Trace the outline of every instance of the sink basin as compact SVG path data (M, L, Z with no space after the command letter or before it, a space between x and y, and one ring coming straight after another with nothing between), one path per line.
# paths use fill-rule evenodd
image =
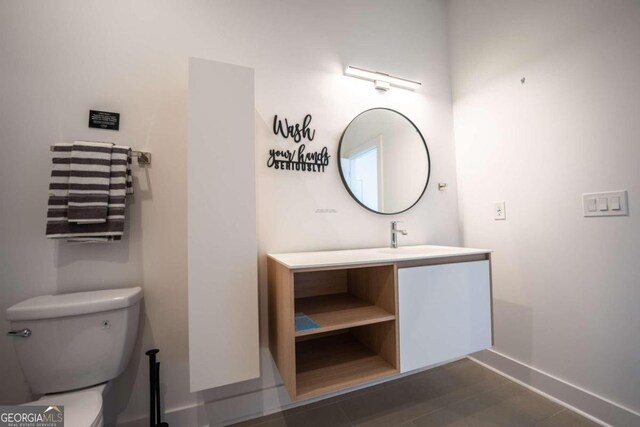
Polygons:
M403 255L418 255L423 254L427 255L434 252L442 252L442 248L437 247L413 246L406 246L408 247L389 248L385 248L377 250L382 254Z

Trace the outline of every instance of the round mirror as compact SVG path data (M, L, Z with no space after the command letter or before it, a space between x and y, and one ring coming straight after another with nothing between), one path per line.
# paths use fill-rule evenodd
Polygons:
M407 210L417 203L426 189L430 173L430 160L427 146L422 135L418 129L407 117L396 111L384 108L374 108L363 112L353 119L343 133L338 150L340 172L343 183L353 198L364 207L374 212L384 214L396 214Z

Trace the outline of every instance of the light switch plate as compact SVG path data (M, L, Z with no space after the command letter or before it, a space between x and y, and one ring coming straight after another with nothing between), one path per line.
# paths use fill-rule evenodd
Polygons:
M617 216L625 216L629 215L628 210L627 190L619 190L621 191L616 191L593 193L588 193L582 194L583 208L583 216L588 217ZM593 208L597 205L597 210Z
M496 201L498 202L494 202L494 220L506 220L505 202L503 201Z

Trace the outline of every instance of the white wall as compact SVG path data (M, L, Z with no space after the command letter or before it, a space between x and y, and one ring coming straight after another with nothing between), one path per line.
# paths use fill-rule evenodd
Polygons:
M147 373L143 351L152 346L160 347L166 409L171 410L266 388L272 390L278 380L265 351L262 379L197 394L188 393L186 253L186 122L187 57L192 56L248 66L256 69L257 164L260 253L388 245L388 220L402 218L409 233L400 243L458 244L457 201L444 1L413 0L398 7L396 1L187 1L85 2L52 0L36 2L0 2L0 123L1 257L0 310L26 298L40 294L143 284L145 293L145 312L142 339L127 374L118 381L120 403L127 406L120 420L143 416L147 410ZM134 171L137 192L130 210L129 238L117 246L69 246L44 239L44 229L50 144L77 138L109 139L153 151L153 168ZM414 121L426 138L432 158L432 183L422 201L407 214L391 217L378 216L363 209L344 191L338 174L336 149L342 130L357 113L379 105L397 109ZM323 174L278 171L266 168L268 148L293 145L273 136L270 131L273 114L299 121L309 112L317 135L308 148L327 146L332 155L330 168ZM0 349L0 403L18 403L30 398L9 342L3 339ZM424 82L417 92L394 89L384 94L374 91L372 83L343 76L342 71L347 64L377 69ZM279 396L274 402L261 395L238 408L227 406L199 411L193 423L239 416L287 401ZM123 118L120 133L86 129L89 107L121 112ZM265 264L263 255L260 260L262 341L266 346ZM436 191L438 180L450 183L447 192ZM316 210L337 209L337 213L317 215Z
M449 2L450 31L456 151L460 189L461 224L465 246L494 248L495 351L635 411L640 411L640 309L640 219L640 120L640 3L636 0L535 0L453 0ZM581 192L628 189L631 216L603 218L582 218ZM506 221L492 220L492 201L506 200Z

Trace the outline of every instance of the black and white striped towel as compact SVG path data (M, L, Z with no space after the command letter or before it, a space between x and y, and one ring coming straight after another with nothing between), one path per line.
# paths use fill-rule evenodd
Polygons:
M60 143L53 146L52 172L49 193L49 200L47 218L46 237L56 239L66 239L71 242L108 242L120 240L124 232L126 195L133 193L131 169L131 148L124 146L112 145L110 154L106 220L101 223L81 223L69 221L70 181L79 176L78 171L83 169L82 165L86 165L88 160L77 161L72 158L73 144ZM82 189L75 186L76 190Z
M75 141L72 147L69 176L68 207L68 221L80 224L105 223L107 219L107 212L109 199L112 150L114 144L110 143L79 141Z

